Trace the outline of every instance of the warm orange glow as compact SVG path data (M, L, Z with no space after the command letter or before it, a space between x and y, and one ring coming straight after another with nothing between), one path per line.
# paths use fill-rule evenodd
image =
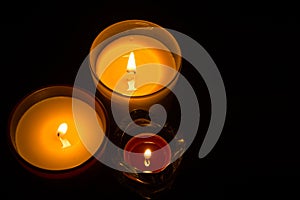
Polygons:
M123 95L132 97L133 96L139 96L148 95L160 90L166 85L168 85L176 75L176 65L173 55L165 45L156 39L140 35L131 35L129 36L125 36L117 39L105 47L98 56L97 59L95 72L103 84L112 90ZM111 99L111 95L110 91L106 91L99 88L107 98ZM175 69L174 71L170 72L170 68ZM144 107L145 99L142 100ZM145 102L147 102L151 104L151 100ZM122 102L121 98L118 102Z
M131 72L136 73L136 66L135 57L133 52L131 52L129 56L128 62L127 65L127 72Z
M95 153L102 143L105 135L101 133L103 125L100 118L94 119L89 116L95 115L95 110L87 104L79 99L67 97L52 97L39 102L31 107L23 116L19 122L16 132L16 146L19 154L27 161L37 167L49 170L63 170L72 168L80 165L86 161ZM80 114L74 117L74 109L80 109Z

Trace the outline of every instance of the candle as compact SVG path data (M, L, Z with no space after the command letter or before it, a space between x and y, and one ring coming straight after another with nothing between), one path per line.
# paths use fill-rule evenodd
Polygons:
M118 105L128 104L135 109L149 109L154 104L160 101L170 92L166 87L172 88L176 83L178 72L181 67L181 62L180 49L174 37L165 29L158 25L151 22L140 20L127 20L111 25L100 33L93 42L90 52L90 68L94 82L97 86L97 90L104 96L107 101L112 101ZM112 98L113 91L117 95Z
M156 173L160 172L166 168L170 164L171 158L171 150L167 142L161 136L151 133L140 133L129 140L124 149L124 161L130 165L141 171L145 173Z
M174 79L176 75L175 71L176 67L174 58L167 48L167 47L157 40L150 37L139 35L123 36L115 40L102 50L98 57L96 65L96 75L103 84L115 92L128 96L143 96L157 92ZM133 72L135 76L135 90L128 90L128 75ZM175 70L170 72L167 67L173 68ZM128 71L128 67L134 68Z
M116 176L121 184L136 192L145 199L153 199L163 192L169 189L174 181L178 170L177 170L181 162L183 153L185 149L185 142L182 138L178 138L178 135L174 128L169 124L163 126L140 115L139 118L134 119L132 122L128 123L125 130L119 129L115 132L115 136L119 139L115 142L121 147L114 158L118 167L116 172Z
M81 90L73 88L76 92L72 94L73 89L67 86L54 86L39 90L26 97L16 108L12 116L10 127L10 134L13 146L20 157L28 163L38 168L45 170L57 171L71 169L79 166L86 162L96 153L102 148L104 140L104 135L107 121L105 111L100 102L96 101L87 93Z

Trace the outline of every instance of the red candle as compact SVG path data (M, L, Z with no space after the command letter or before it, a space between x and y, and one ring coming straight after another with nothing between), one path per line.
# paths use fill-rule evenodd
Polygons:
M129 140L125 147L124 152L124 158L125 162L138 169L146 173L156 173L161 171L167 167L170 163L171 159L171 150L169 144L162 137L152 133L142 133L135 136Z

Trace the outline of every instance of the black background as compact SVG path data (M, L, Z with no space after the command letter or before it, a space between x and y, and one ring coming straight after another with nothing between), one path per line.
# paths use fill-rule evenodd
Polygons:
M299 18L296 7L292 5L232 2L220 3L199 2L195 4L186 1L165 3L153 1L128 1L121 4L117 2L96 2L82 1L68 4L56 3L9 3L5 6L1 5L1 114L0 154L1 176L1 195L21 195L27 198L40 198L49 197L54 198L69 197L96 198L121 197L125 199L139 199L137 195L119 184L112 174L112 170L100 163L79 176L67 179L53 180L38 177L28 171L18 163L8 146L8 119L14 107L24 96L45 86L63 84L73 84L77 71L88 53L92 42L99 32L113 23L128 19L142 19L151 21L164 27L176 30L190 36L205 48L217 65L223 78L227 94L228 104L227 118L221 137L213 150L203 159L198 158L198 153L203 137L199 136L185 154L173 187L164 197L175 198L183 197L199 199L218 198L229 198L286 197L298 195L300 168L298 117L298 101L296 96L299 91L296 71L299 66ZM196 92L202 77L182 67ZM208 122L204 121L200 127L203 132Z

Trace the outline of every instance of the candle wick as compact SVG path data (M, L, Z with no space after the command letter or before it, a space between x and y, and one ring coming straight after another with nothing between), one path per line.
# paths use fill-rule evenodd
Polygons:
M61 137L62 136L64 136L59 133L61 132L58 132L57 135L58 136L60 141L62 145L62 148L66 148L71 146L71 144L68 140Z
M144 165L147 167L151 166L150 165L150 160L149 159L145 159L144 161Z
M127 70L127 77L128 83L128 87L127 91L133 91L137 90L135 87L135 73L136 73L135 71L131 71Z

